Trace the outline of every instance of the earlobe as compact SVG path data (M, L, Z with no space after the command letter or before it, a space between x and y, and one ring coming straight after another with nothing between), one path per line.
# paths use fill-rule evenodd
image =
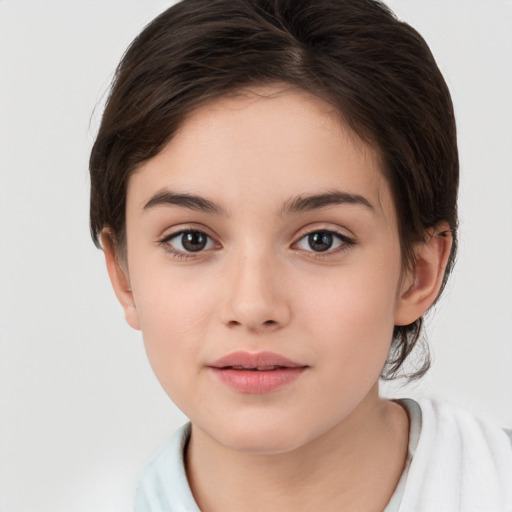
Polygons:
M398 301L395 316L395 325L408 325L414 322L424 314L435 301L441 288L452 245L452 236L448 224L443 222L427 233L425 241L417 244L414 251L415 259L414 267L404 280Z
M107 269L115 294L123 309L127 323L134 329L140 330L140 325L129 278L128 269L120 261L116 251L111 232L106 229L101 232L101 244L105 257Z

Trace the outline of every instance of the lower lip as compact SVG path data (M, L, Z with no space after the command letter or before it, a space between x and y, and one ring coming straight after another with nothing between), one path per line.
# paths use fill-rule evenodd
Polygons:
M288 367L272 370L238 370L227 368L223 369L219 368L211 368L216 377L224 384L236 391L241 393L262 394L271 392L279 389L296 380L306 369L306 367Z

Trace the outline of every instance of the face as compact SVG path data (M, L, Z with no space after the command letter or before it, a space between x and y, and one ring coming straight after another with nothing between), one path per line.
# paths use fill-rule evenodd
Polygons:
M390 190L381 172L376 153L363 143L322 100L295 90L260 90L212 101L193 112L163 152L144 164L130 179L127 196L126 290L134 304L126 309L129 323L142 331L149 360L164 390L192 421L193 428L226 447L260 453L283 452L303 445L340 426L355 410L372 397L391 343L393 328L400 313L403 283L397 221Z

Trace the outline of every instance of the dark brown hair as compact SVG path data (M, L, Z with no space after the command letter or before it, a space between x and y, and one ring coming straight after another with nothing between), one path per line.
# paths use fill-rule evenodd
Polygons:
M184 121L185 116L205 101L249 86L284 82L317 95L332 104L360 137L378 151L382 162L382 170L389 182L397 211L404 267L413 267L413 245L424 240L428 230L444 220L449 224L453 245L443 285L453 265L456 251L458 168L458 155L453 107L447 86L424 39L409 25L398 20L384 4L375 0L183 0L165 11L148 25L130 46L118 66L90 159L91 190L90 221L93 239L98 247L100 231L108 227L119 250L124 246L126 193L129 176L144 162L158 154ZM406 358L420 339L422 324L421 317L411 325L395 327L391 351L381 377L389 379L396 377ZM422 365L408 378L418 378L426 372L430 364L427 350Z

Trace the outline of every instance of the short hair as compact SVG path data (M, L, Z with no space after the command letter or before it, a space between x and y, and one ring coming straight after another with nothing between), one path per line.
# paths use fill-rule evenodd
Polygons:
M182 0L155 18L130 45L117 68L90 159L91 192L90 209L90 231L97 246L102 229L108 228L118 250L124 247L126 194L129 177L141 164L158 154L181 126L188 114L204 102L250 86L286 83L320 97L332 105L359 137L377 151L394 200L397 215L403 266L414 267L414 245L425 240L428 232L442 221L446 221L454 239L441 291L453 266L457 245L457 198L459 167L454 112L449 90L426 42L411 26L398 20L389 8L377 0ZM395 326L389 355L381 377L388 380L403 375L403 362L421 339L423 317L408 326ZM426 346L420 368L406 376L411 379L420 378L431 365Z

